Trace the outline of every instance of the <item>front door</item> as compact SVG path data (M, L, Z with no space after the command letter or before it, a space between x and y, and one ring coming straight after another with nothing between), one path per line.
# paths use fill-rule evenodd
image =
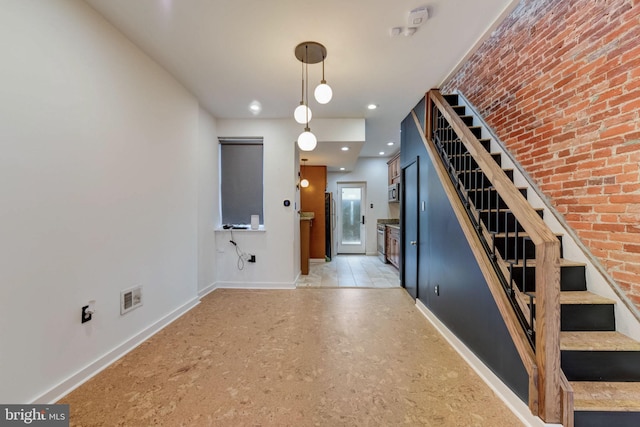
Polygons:
M401 245L403 262L402 276L403 280L403 285L409 294L415 299L418 297L418 197L419 193L418 180L418 162L417 159L403 169L402 180L404 190L402 194L401 204L402 208L402 227L404 238Z
M365 228L366 185L365 183L338 183L338 210L337 214L338 224L337 230L338 234L338 253L347 254L365 254L366 251L365 240L366 233Z

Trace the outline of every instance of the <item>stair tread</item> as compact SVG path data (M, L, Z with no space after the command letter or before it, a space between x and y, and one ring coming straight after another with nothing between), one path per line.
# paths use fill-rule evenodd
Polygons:
M614 300L598 295L588 291L560 291L560 304L571 305L578 305L585 304L598 305L615 304ZM535 292L531 292L527 294L531 294L535 299L536 294Z
M521 231L518 232L518 237L529 237L530 235L529 233ZM500 233L496 233L496 237L500 238L504 238L506 234L507 233L501 232ZM509 232L508 235L510 238L514 237L515 233L513 232ZM558 237L563 236L563 234L561 233L556 233L554 234Z
M560 263L560 267L579 267L586 266L586 264L582 262L580 262L564 259L566 258L561 258L559 259ZM536 260L534 259L530 259L532 260L527 260L527 267L536 267ZM512 265L516 268L522 268L523 266L522 260L517 263L516 263Z
M636 382L602 382L576 381L570 383L574 393L574 410L579 411L606 411L629 412L640 411L640 383Z
M482 191L482 189L476 188L469 188L466 190L470 192L477 191ZM515 188L518 190L527 190L528 188L529 187L521 186L516 186ZM493 189L493 186L488 186L484 188L484 191L486 191L490 188ZM504 212L505 210L506 209L501 209L501 212ZM510 170L514 170L512 169L507 169ZM544 208L539 208L542 209Z
M480 209L479 211L483 213L494 212L495 212L495 208L490 211L489 209ZM500 213L502 214L511 212L510 209L500 209ZM544 211L544 208L533 208L536 212ZM526 187L515 187L518 189L526 189Z
M561 350L572 351L640 351L640 342L637 341L625 335L615 331L564 331L560 333L561 345Z

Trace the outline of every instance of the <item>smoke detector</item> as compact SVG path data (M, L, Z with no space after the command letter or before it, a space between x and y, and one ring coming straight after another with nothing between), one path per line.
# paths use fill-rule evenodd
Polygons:
M408 23L408 27L412 28L416 28L422 25L429 17L428 10L426 6L422 6L414 9L409 12L407 23Z

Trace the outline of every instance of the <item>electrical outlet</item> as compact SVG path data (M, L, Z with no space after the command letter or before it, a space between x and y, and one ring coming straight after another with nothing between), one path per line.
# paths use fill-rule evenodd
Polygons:
M89 307L89 305L86 305L82 307L81 323L85 323L91 320L92 320L92 312L88 311Z
M434 290L434 291L437 297L438 296L440 295L439 289L439 285L435 285Z

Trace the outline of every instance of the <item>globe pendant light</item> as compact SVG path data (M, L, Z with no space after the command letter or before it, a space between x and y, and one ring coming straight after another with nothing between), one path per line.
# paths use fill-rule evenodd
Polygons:
M306 158L302 158L304 159L301 159L303 163L302 170L302 178L300 182L300 186L304 188L310 187L309 186L310 183L309 183L308 179L304 178L305 167L307 159Z
M299 136L297 142L299 148L303 151L311 151L315 149L317 145L317 139L313 133L311 132L309 127L306 127L304 131Z
M310 121L312 117L312 113L310 108L306 106L302 101L301 103L294 111L294 117L297 123L302 124L306 124L307 122L307 116Z
M332 90L330 86L326 82L324 74L324 57L323 55L322 64L322 79L320 84L316 88L314 92L314 96L317 102L321 104L327 104L332 98Z
M314 92L314 96L317 102L321 104L327 104L332 98L332 90L330 86L326 84L326 80L322 80L320 84L316 88Z
M302 66L301 77L302 86L301 93L301 99L300 104L294 111L294 118L298 124L305 124L312 119L312 113L310 108L304 102L304 90L305 84L304 86L305 81L304 76L304 62L301 62Z

